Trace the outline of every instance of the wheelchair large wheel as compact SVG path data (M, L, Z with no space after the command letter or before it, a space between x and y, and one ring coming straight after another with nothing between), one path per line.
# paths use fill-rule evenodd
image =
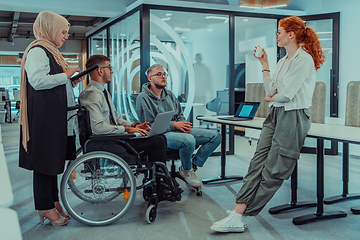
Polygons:
M136 182L132 171L127 163L123 159L116 155L111 153L100 151L85 154L74 161L68 167L63 175L60 188L61 198L65 208L72 217L81 223L93 226L109 225L120 218L128 211L135 199L136 191Z
M78 190L76 186L73 182L72 178L76 178L76 175L78 171L81 172L85 171L83 169L79 169L80 165L78 168L72 171L71 176L68 181L68 184L73 193L83 200L92 202L93 200L94 199L89 199L86 194L83 194L81 190ZM76 149L76 159L83 155L83 150L81 146L80 147ZM74 161L69 161L67 165L67 168L76 161L77 160L72 160Z

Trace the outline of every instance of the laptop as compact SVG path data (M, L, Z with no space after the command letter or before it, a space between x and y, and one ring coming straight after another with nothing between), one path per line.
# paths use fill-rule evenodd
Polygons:
M174 111L170 111L157 114L157 115L147 136L143 136L138 133L135 134L139 136L137 136L130 139L133 139L147 138L160 134L165 133L169 126L169 124L171 120L174 115L175 111L173 110Z
M241 102L234 116L232 117L218 117L218 119L234 121L239 121L252 120L254 117L260 104L260 102Z

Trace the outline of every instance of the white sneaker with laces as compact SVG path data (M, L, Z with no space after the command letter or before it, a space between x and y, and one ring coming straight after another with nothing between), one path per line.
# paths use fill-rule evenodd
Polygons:
M184 170L182 166L180 166L179 171L180 175L184 178L187 183L193 187L201 187L202 183L201 181L196 175L193 168L192 168L189 170Z
M246 228L246 224L243 223L242 218L242 214L240 214L236 213L233 209L233 211L228 211L229 215L225 218L219 221L213 223L213 224L210 228L211 230L219 232L244 232L244 231Z

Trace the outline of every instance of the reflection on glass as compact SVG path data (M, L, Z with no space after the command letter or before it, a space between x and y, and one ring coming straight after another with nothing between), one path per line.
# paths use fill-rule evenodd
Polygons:
M305 26L311 27L317 34L321 43L322 48L326 59L322 67L316 71L315 76L316 81L320 82L324 82L326 86L326 92L325 113L325 117L330 117L330 69L332 69L332 28L333 22L332 24L332 19L328 19L324 20L307 21Z
M151 10L150 19L150 24L151 64L158 63L163 65L165 69L169 74L167 88L173 92L183 103L184 109L184 114L197 128L200 124L194 117L200 114L208 116L218 114L218 110L214 111L210 111L206 108L206 104L217 97L217 93L226 89L226 81L224 81L226 73L226 67L229 62L229 25L227 15L219 15L199 13L156 10ZM203 124L202 127L210 127L210 125Z
M104 30L99 33L96 34L90 38L90 55L101 54L106 56L107 54L107 47L106 43L107 35L106 30Z
M242 17L235 17L235 77L234 81L235 93L235 112L241 101L244 101L245 97L245 87L247 83L262 83L262 78L261 65L258 60L254 56L254 52L255 46L259 46L265 49L269 58L270 70L274 69L277 62L277 47L276 40L274 33L277 29L277 21L274 19L266 19ZM229 77L227 75L227 81L229 81Z
M111 36L110 37L110 54L111 64L113 68L113 76L111 84L113 100L118 112L126 116L126 119L132 122L136 121L138 119L135 108L137 94L141 91L140 80L140 34L139 13L137 12L110 27Z
M245 100L245 88L247 83L262 83L263 81L262 68L260 63L254 56L254 52L255 46L259 46L265 49L267 53L271 72L274 72L277 61L277 46L275 33L277 30L277 20L275 19L252 18L246 17L235 17L235 67L234 72L235 74L234 79L230 79L229 74L230 70L228 65L227 70L227 86L231 86L229 81L233 81L235 99L235 111L237 110L241 102ZM258 138L260 133L256 130L246 129L245 135L249 137ZM249 101L255 101L255 99L246 99ZM222 114L229 114L229 112L222 112ZM229 104L228 102L222 104Z

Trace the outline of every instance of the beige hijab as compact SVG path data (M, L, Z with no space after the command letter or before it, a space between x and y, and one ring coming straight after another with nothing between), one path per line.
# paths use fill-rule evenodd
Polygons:
M34 46L40 45L46 48L54 57L57 63L62 67L65 72L68 67L68 63L64 60L55 43L58 36L66 29L70 26L69 22L63 17L59 15L49 11L44 11L39 13L33 25L33 31L36 38L26 49L23 55L21 65L20 98L20 109L19 122L22 126L22 145L27 152L27 143L30 139L28 122L27 103L26 79L25 64L28 51Z

